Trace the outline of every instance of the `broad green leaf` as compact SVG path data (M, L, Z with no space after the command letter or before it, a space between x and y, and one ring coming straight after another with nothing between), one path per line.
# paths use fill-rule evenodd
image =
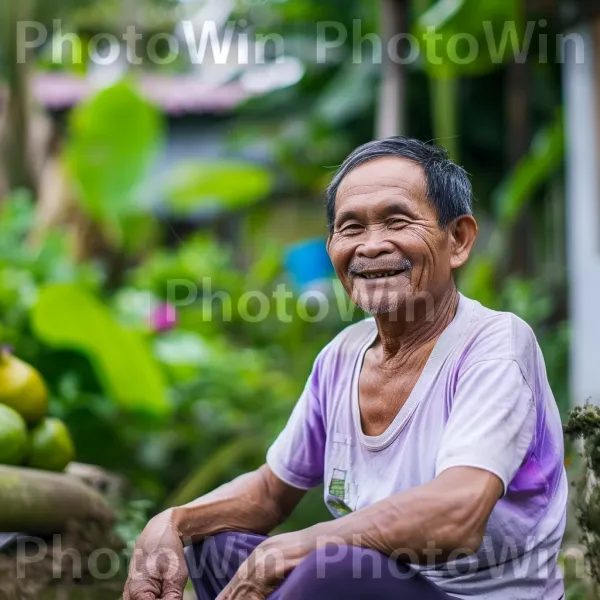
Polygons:
M561 166L564 155L565 145L564 125L561 113L555 120L535 136L530 151L500 185L493 196L499 222L502 227L510 227L518 217L527 203L539 188Z
M70 134L65 151L65 157L68 167L79 185L81 197L86 209L92 217L99 221L110 222L114 225L125 215L137 211L136 192L149 169L162 139L162 124L160 115L156 109L140 97L129 82L124 81L102 91L74 109L70 121Z
M158 417L166 416L170 410L166 386L161 369L153 357L150 349L139 332L124 328L115 320L108 309L93 296L77 285L63 284L45 286L40 289L38 300L31 312L32 326L37 336L48 345L80 351L89 358L108 396L125 409Z
M264 167L248 162L228 160L185 162L177 166L170 175L166 187L166 194L168 205L174 213L183 215L206 209L227 210L239 209L253 204L263 199L271 192L273 185L273 175Z

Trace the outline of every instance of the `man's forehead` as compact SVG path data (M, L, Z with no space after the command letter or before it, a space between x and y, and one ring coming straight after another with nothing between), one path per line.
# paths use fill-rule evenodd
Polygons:
M423 170L420 165L407 159L396 157L383 157L368 161L352 170L342 181L338 189L337 196L338 201L349 197L377 192L388 188L391 193L397 192L420 201L425 195L425 179Z

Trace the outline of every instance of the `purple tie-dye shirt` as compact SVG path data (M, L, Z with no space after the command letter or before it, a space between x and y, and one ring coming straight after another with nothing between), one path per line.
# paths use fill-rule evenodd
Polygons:
M359 510L378 501L432 480L447 468L459 466L477 467L495 473L503 482L505 492L491 514L482 545L476 556L456 555L445 563L418 567L421 573L454 597L504 600L508 598L557 600L563 597L563 582L556 563L565 525L568 486L563 463L563 436L558 410L548 383L542 355L530 326L511 313L495 312L461 295L456 316L440 337L409 398L390 425L380 436L366 436L361 428L358 398L358 380L365 353L378 337L374 319L368 319L344 329L318 356L304 391L286 426L268 452L267 463L278 477L296 487L307 489L324 483L325 502L335 517Z

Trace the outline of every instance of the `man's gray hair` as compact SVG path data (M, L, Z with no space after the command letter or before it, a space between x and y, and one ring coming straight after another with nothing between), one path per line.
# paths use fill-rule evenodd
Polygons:
M472 186L468 175L464 169L450 160L445 149L419 140L397 136L369 142L355 149L344 161L337 171L326 192L327 219L330 233L333 232L335 217L335 205L338 188L345 177L356 168L366 162L383 157L395 157L407 159L420 166L424 172L427 197L438 213L438 225L443 228L460 216L472 214Z

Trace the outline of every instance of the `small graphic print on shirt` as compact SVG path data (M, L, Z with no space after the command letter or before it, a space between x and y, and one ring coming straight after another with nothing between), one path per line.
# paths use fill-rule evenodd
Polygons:
M344 516L356 510L357 492L357 487L355 483L348 480L348 471L334 468L331 477L328 488L329 497L327 501L328 506L334 515L339 516Z

